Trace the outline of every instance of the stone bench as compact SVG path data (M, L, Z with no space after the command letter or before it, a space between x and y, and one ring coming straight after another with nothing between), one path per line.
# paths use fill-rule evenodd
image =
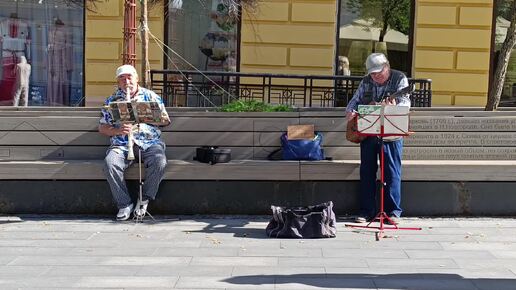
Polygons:
M327 109L282 113L229 113L177 110L171 111L172 125L163 129L163 138L167 146L167 155L170 164L164 179L180 180L358 180L359 158L359 146L344 139L346 125L343 109ZM516 116L512 110L493 113L480 111L453 111L428 108L414 110L411 114L411 130L416 133L405 139L403 166L403 180L454 180L459 181L478 180L514 180L516 176L513 162L516 158ZM103 180L101 166L109 140L97 132L99 114L96 108L40 108L24 109L5 108L0 111L0 179L20 179ZM289 124L314 124L317 131L323 132L325 154L333 161L266 161L268 154L279 147L279 137ZM218 146L232 149L232 162L213 166L193 161L195 148L202 145ZM137 177L136 167L127 172L130 179Z
M267 214L271 204L312 204L328 200L334 200L336 214L347 214L358 209L359 168L359 146L345 141L346 124L343 109L307 109L286 113L225 113L177 108L169 111L174 122L163 130L169 164L158 195L159 201L153 207L155 213ZM516 110L506 109L494 113L479 110L455 108L414 108L411 114L411 128L415 133L405 139L403 167L402 201L407 215L468 214L516 214L516 210L508 205L516 203L516 197L509 189L516 185ZM0 213L113 213L113 207L108 187L102 172L102 162L110 140L97 132L99 113L98 108L0 108ZM268 154L279 147L279 138L289 124L313 124L323 135L325 153L332 161L266 161ZM204 144L232 149L232 162L225 164L209 165L193 161L195 148ZM136 188L137 168L132 166L127 174L132 189Z

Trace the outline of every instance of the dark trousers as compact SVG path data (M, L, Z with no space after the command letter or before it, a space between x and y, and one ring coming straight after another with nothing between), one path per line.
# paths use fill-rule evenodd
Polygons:
M360 194L361 214L367 216L372 217L377 213L376 206L376 198L378 162L380 158L381 148L381 142L379 138L375 137L368 137L360 143L361 155L360 176L361 196ZM403 144L403 139L390 142L384 142L384 180L385 184L384 199L384 210L388 215L401 216L402 210L400 206L401 198L401 163Z

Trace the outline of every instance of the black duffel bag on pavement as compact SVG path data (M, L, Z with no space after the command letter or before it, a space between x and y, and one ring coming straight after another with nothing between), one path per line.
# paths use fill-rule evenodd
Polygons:
M303 207L289 207L271 206L273 216L266 228L266 232L269 237L282 238L331 238L336 237L336 220L335 215L332 209L333 205L332 200L324 203L316 205Z

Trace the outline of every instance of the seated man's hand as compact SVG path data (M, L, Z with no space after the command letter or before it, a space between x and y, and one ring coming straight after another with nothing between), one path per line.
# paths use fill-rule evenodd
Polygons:
M118 129L119 131L117 135L127 135L131 132L132 128L133 125L131 124L122 124Z

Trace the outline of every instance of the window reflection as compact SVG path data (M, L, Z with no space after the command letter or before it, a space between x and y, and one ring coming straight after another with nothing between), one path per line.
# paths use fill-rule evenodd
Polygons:
M349 69L339 71L339 75L346 71L352 75L361 76L365 75L365 61L368 55L373 52L381 52L387 55L392 68L402 71L407 74L409 70L409 49L408 45L409 41L410 17L410 1L406 0L380 1L372 0L341 0L340 14L339 45L338 51L339 55L339 70L343 63L349 63Z
M2 59L0 67L0 105L9 106L15 105L44 106L73 106L82 105L83 93L83 83L82 79L83 65L83 8L66 6L65 1L53 0L40 1L36 0L15 1L9 0L0 0L0 47L2 54Z
M238 25L237 18L231 16L228 7L220 0L210 0L206 1L184 1L182 9L178 10L173 8L169 8L169 33L168 38L172 48L180 55L199 70L216 71L236 71L236 61L237 29ZM170 54L172 59L168 64L169 68L174 69L178 68L192 70L189 64Z
M171 4L168 13L168 29L169 27L168 40L170 47L181 57L169 52L170 57L167 64L169 69L184 70L219 71L233 72L237 71L237 52L238 18L233 14L223 0L207 0L205 1L184 1L181 9L174 9ZM187 90L194 90L191 85L183 94L178 93L169 106L200 106L204 100L190 94ZM209 104L219 105L224 94L216 90L215 83L212 91L206 94L210 96ZM170 80L178 83L189 82L197 83L203 80L199 75L193 79L187 80L181 77ZM211 76L210 81L217 82L222 81L221 77Z

